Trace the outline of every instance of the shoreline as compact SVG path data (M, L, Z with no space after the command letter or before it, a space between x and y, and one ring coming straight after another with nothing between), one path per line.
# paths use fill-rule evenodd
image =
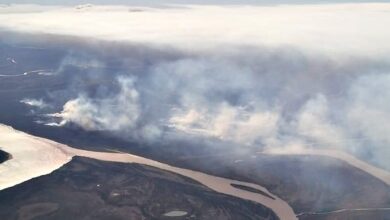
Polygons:
M7 161L12 159L13 158L11 154L5 151L3 151L0 147L0 164L1 164Z
M214 191L224 194L251 201L263 206L269 209L282 220L297 220L296 215L288 203L271 193L265 188L256 184L219 177L200 172L173 166L135 155L130 154L90 151L78 149L47 139L30 135L26 133L13 129L12 127L0 124L0 145L11 151L15 152L15 158L10 164L0 164L0 189L7 188L26 181L30 179L50 173L67 163L75 156L79 156L89 158L106 161L146 165L178 174L192 179L204 185ZM264 192L275 199L257 193L233 187L232 184L253 188ZM17 146L17 149L10 146ZM31 155L25 155L30 154L30 150L33 154Z

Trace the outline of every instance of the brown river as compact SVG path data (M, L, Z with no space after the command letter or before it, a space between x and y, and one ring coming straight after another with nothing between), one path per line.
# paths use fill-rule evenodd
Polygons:
M73 156L78 156L96 159L98 160L125 163L136 163L150 166L182 175L197 181L215 191L224 194L252 201L263 205L269 208L282 220L290 220L297 219L296 215L291 207L284 201L271 193L265 188L256 184L229 179L211 175L200 172L173 166L135 155L124 153L115 153L90 151L73 148L44 138L37 137L15 130L11 127L0 124L0 149L4 150L12 155L12 159L0 164L0 190L6 188L11 187L35 177L48 174L70 161ZM303 154L329 156L342 160L357 168L362 170L390 185L390 174L388 171L375 167L352 156L341 152L329 150L302 150L294 154ZM259 193L248 191L242 188L233 187L232 184L236 184L256 189L264 192L274 198L274 199ZM287 152L279 151L260 152L270 154L287 154Z
M296 215L293 210L287 203L271 193L265 188L259 185L210 175L200 172L182 168L176 167L149 159L126 153L115 153L88 151L74 148L43 138L34 136L15 130L11 127L0 124L0 148L13 156L12 159L0 164L0 190L6 188L11 187L35 177L48 174L70 161L73 156L80 156L105 161L143 164L182 175L197 181L215 191L224 194L252 201L263 205L271 209L280 219L291 220L297 219ZM234 187L230 184L236 184L256 189L264 192L274 198L274 199L261 194Z

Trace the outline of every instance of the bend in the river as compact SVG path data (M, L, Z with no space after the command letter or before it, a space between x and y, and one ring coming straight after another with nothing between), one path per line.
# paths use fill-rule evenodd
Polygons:
M136 163L151 166L185 176L197 181L213 190L217 192L252 201L263 205L269 208L282 220L296 220L297 218L293 210L287 203L271 193L265 188L259 185L229 179L210 175L200 172L173 166L134 155L123 153L113 153L89 151L74 148L46 139L30 135L0 124L0 143L6 151L10 152L15 156L13 160L7 161L0 165L0 189L4 189L28 180L34 177L40 176L49 173L70 161L73 156L80 156L105 161L128 163ZM245 190L231 186L237 184L260 190L270 195L273 199L258 193Z

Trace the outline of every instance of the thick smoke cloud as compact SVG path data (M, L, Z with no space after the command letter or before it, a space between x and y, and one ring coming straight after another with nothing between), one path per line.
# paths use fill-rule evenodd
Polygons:
M113 72L109 64L98 56L92 59L106 70L98 70L94 67L86 68L79 63L65 62L58 74L71 74L75 82L67 89L70 91L61 111L50 115L48 121L51 125L64 126L75 124L87 130L107 131L122 138L144 142L169 142L178 139L185 139L191 142L198 140L210 140L210 143L221 142L229 149L262 148L284 148L294 150L304 147L329 148L345 150L357 154L385 167L389 165L387 160L389 140L387 136L389 117L388 113L390 96L388 92L390 65L383 59L374 61L352 58L345 61L333 60L322 55L303 55L299 50L262 48L258 49L236 48L227 50L222 48L217 51L194 54L185 54L177 51L177 56L172 56L173 51L154 57L150 64L134 69L130 68L135 63L142 63L144 56L134 56L121 63L121 68ZM76 67L85 71L74 75L69 71ZM111 55L116 57L126 56L118 50ZM91 88L88 82L107 82L111 83L98 83ZM72 52L70 57L79 57L76 52ZM90 59L85 59L85 65L91 63ZM91 51L91 55L100 53ZM126 52L131 53L136 47Z
M119 137L142 142L168 142L180 139L191 141L205 140L223 145L228 149L263 148L283 148L294 150L304 147L333 148L351 152L372 162L390 169L390 140L388 136L390 129L390 62L388 58L390 33L382 28L390 23L389 4L349 4L343 5L257 7L198 7L159 9L144 9L136 13L120 7L107 6L75 12L76 9L51 9L26 20L24 13L15 14L0 22L3 27L26 31L35 31L50 27L46 32L90 37L93 35L107 42L93 44L88 50L72 50L56 72L72 79L68 89L60 95L54 93L45 101L60 104L62 108L47 115L47 124L59 126L77 125L86 130L106 131ZM48 18L54 16L76 20L77 26L52 24ZM99 32L91 22L101 21L102 12L111 17L115 27L109 29L104 22L99 24ZM243 15L235 21L222 19L237 14ZM109 44L120 45L120 49L112 49ZM89 15L80 18L76 13ZM108 42L118 40L117 44ZM307 19L310 14L314 19Z
M370 74L359 77L352 85L349 91L346 102L346 113L345 113L348 125L347 129L356 137L359 137L364 140L358 146L362 148L369 148L371 154L373 154L374 159L378 159L381 161L387 161L390 154L390 139L389 135L390 127L390 106L389 102L390 98L390 75L388 70L386 73L376 74Z
M68 101L64 106L62 112L50 115L52 116L62 118L62 120L59 125L63 125L69 122L73 122L88 130L101 130L118 131L124 129L129 129L133 128L139 115L138 102L138 92L133 87L134 81L130 78L118 78L120 89L119 93L112 97L109 96L94 100L89 98L85 95L81 95L75 99Z

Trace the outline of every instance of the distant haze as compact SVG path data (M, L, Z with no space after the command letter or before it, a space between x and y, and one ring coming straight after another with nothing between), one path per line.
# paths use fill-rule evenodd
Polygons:
M368 3L377 2L390 2L389 0L377 0L373 1L367 0L223 0L225 1L219 0L95 0L93 1L83 0L23 0L1 0L0 4L37 4L60 5L71 5L86 4L90 3L95 4L106 4L111 5L115 4L130 5L151 5L174 4L219 4L223 5L234 4L239 5L246 4L250 5L273 4L306 4L341 3L357 3L364 2Z

